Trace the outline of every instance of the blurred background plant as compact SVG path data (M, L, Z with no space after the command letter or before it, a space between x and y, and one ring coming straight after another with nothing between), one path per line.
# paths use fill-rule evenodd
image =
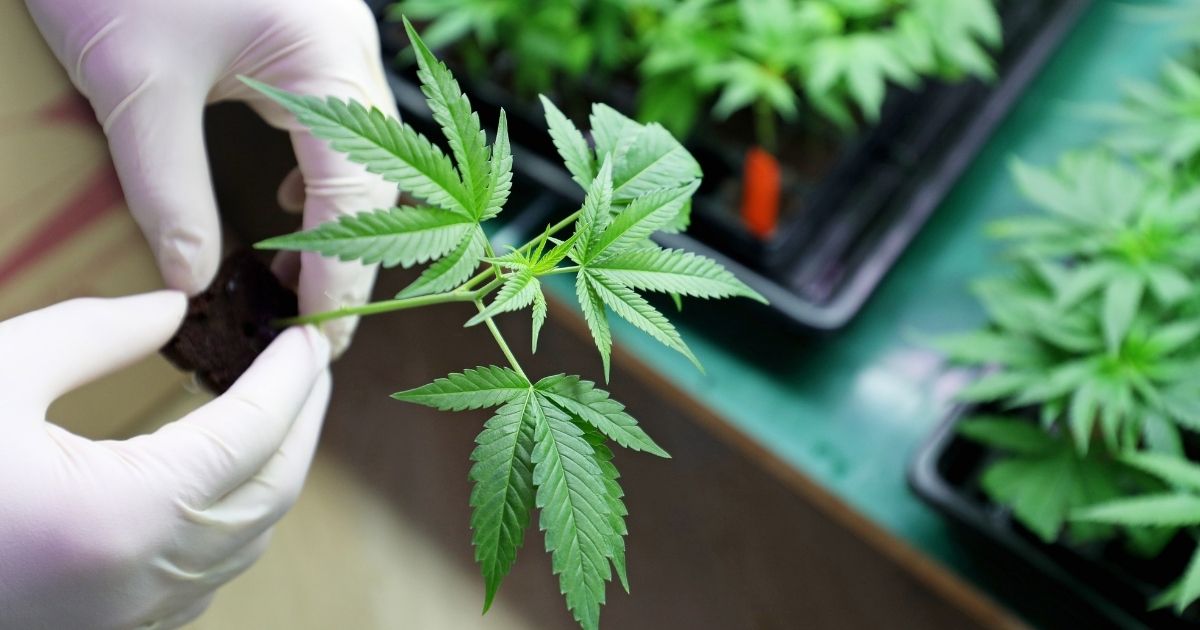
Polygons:
M1043 213L993 223L990 235L1007 241L1016 270L1007 276L980 281L975 289L990 321L984 329L943 338L937 344L953 362L980 370L982 375L959 394L963 401L979 405L976 415L958 424L960 434L991 449L995 455L978 481L989 499L1010 509L1014 518L1047 543L1065 534L1069 544L1120 541L1136 555L1153 556L1200 522L1195 493L1196 465L1191 462L1200 447L1200 391L1195 376L1200 365L1200 182L1200 77L1192 60L1171 60L1165 66L1157 83L1130 85L1125 103L1102 113L1116 127L1102 147L1066 155L1056 168L1038 168L1015 161L1012 174L1022 194ZM1150 603L1155 606L1173 605L1179 612L1200 598L1200 560L1193 560L1182 578Z
M707 108L718 121L746 108L753 109L758 143L770 149L774 143L777 118L788 122L818 120L832 122L844 131L878 119L889 84L915 88L926 78L954 80L969 76L992 77L993 65L990 52L1001 44L1001 28L992 0L582 0L549 3L536 0L402 0L390 10L425 23L431 47L453 46L455 55L476 79L511 71L514 87L527 95L575 86L585 81L600 90L616 89L613 78L635 91L639 119L659 122L678 135L686 135Z

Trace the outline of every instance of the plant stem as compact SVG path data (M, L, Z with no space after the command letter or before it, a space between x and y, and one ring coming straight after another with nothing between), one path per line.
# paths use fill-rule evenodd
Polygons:
M505 278L499 277L480 289L472 291L459 289L443 293L375 302L353 307L345 307L331 311L276 320L272 324L281 327L296 325L315 324L343 317L371 315L445 303L478 301L503 284Z
M558 222L548 228L547 233L552 235L565 228L575 221L581 215L581 210L577 210ZM465 282L459 289L469 289L481 282L491 275L491 270L485 270ZM516 250L519 252L524 253L533 246L536 239L527 242Z
M488 317L484 322L512 368L523 378L529 380L491 317ZM477 299L473 302L481 313L485 308L482 300Z
M476 292L460 292L452 292L375 302L353 307L345 307L320 313L299 316L277 320L272 323L281 327L296 325L315 324L343 317L368 315L452 302L469 302L476 299Z
M552 235L568 226L577 220L581 214L583 210L577 210L547 229L547 234ZM523 250L532 246L532 240L520 248Z
M777 142L775 124L775 114L770 105L765 99L759 98L754 105L754 114L756 133L759 145L769 153L775 154L777 149Z
M507 278L501 274L483 287L472 292L477 300L480 300L502 285ZM461 288L455 291L460 291L463 289Z
M381 301L353 307L346 307L320 313L292 317L273 321L273 325L280 327L295 325L315 324L343 317L370 315L453 302L475 302L482 304L481 300L502 284L506 278L497 265L490 265L487 269L472 277L453 291L430 295ZM551 235L567 227L579 217L581 211L576 211L548 228L547 233ZM502 348L514 364L514 369L520 372L498 333L495 329L493 334L501 344ZM565 273L577 271L579 267L565 267L549 273ZM525 253L535 241L531 239L517 250ZM489 240L486 247L486 253L490 258L495 254ZM474 287L493 276L492 281L478 289ZM490 329L494 327L489 318L488 323Z
M577 265L570 266L559 267L547 272L541 275L552 275L578 272L582 268Z
M494 249L490 240L485 241L485 256L488 258L494 258L495 254ZM501 268L495 262L488 265L490 270L492 271L497 279L501 278L503 275Z

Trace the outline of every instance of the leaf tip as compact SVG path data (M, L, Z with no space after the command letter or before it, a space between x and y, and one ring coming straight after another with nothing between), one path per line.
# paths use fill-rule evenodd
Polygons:
M770 305L770 301L763 295L751 288L747 287L743 296L754 301L764 305Z
M408 17L404 14L400 14L400 19L404 26L407 33L409 34L410 38L414 36L415 32L415 29L412 24Z

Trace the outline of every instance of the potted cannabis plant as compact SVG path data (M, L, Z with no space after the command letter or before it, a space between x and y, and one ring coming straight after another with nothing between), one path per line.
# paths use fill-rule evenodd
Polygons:
M695 239L669 238L671 244L723 258L738 275L766 294L780 296L776 307L792 322L811 328L837 328L854 314L1054 46L1087 2L1069 0L1000 3L999 13L992 1L696 0L677 2L595 0L568 4L524 0L439 2L404 0L392 8L426 23L440 45L469 74L475 92L508 107L516 121L532 119L522 99L535 89L560 95L569 118L585 121L588 109L571 102L604 99L632 118L658 122L685 139L709 175L696 200ZM383 22L383 40L387 46L390 27ZM545 154L551 147L534 145L532 151ZM553 174L540 168L533 175L547 177Z
M288 93L248 79L244 80L291 111L313 134L421 202L413 206L373 209L257 244L262 249L306 251L388 267L428 264L420 277L393 299L334 311L279 319L273 325L315 324L339 317L368 315L452 303L473 303L479 312L465 324L486 326L506 359L508 365L475 367L393 395L397 400L448 410L497 408L479 435L470 470L473 542L486 587L485 612L515 560L535 508L567 606L584 629L597 629L607 583L615 578L628 590L624 542L626 511L609 443L663 457L669 456L608 393L590 381L564 374L541 377L526 373L494 320L503 313L531 309L534 348L549 311L542 283L547 276L573 275L580 308L597 346L607 379L611 346L610 312L700 365L676 329L641 293L658 292L684 298L761 297L716 263L695 254L657 247L648 239L655 231L679 228L680 217L701 182L700 166L662 126L640 124L600 104L593 109L592 143L548 100L543 100L549 131L566 167L586 194L580 208L521 246L497 252L483 226L503 211L513 188L513 162L506 116L501 110L490 145L479 118L449 70L438 61L406 22L431 114L447 140L448 152L407 124L351 101ZM187 329L185 346L208 347L203 328ZM193 305L212 311L211 301L231 301L218 287ZM295 312L295 300L283 298L261 306L275 312ZM241 317L246 296L234 296L230 318ZM217 385L232 372L226 369L207 373Z
M1200 568L1186 568L1195 543L1186 528L1195 524L1193 477L1176 478L1175 471L1191 470L1200 420L1200 290L1194 280L1200 272L1200 185L1161 175L1161 168L1134 164L1103 148L1065 156L1057 169L1040 169L1016 162L1013 176L1025 196L1044 213L1001 221L992 227L991 235L1009 242L1014 267L1009 274L979 282L974 289L990 320L986 328L943 338L937 344L951 362L976 370L979 376L957 395L964 404L919 456L911 480L919 493L958 520L1055 579L1108 624L1182 624L1185 611L1200 595Z

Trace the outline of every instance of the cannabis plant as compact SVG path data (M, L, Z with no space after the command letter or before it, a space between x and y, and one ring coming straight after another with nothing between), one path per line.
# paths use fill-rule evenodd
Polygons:
M1000 46L1001 25L991 0L682 0L649 2L657 11L642 35L646 51L640 69L643 79L641 110L645 118L661 119L677 133L688 129L707 96L714 96L713 114L721 119L740 109L754 107L762 145L772 146L773 115L793 121L806 107L843 127L852 127L860 118L870 123L878 119L889 83L914 88L926 77L956 79L970 75L989 78L995 72L988 49Z
M521 247L496 253L482 225L502 212L512 185L512 159L504 112L490 145L468 100L447 68L436 59L406 20L429 106L449 145L449 154L406 124L352 101L293 94L247 81L292 112L300 122L336 149L425 203L419 206L375 209L258 244L261 248L312 251L346 260L406 267L429 263L423 273L395 299L295 318L288 323L317 323L335 318L457 302L474 304L478 312L465 325L485 325L509 364L467 369L392 397L442 410L497 408L477 438L470 471L473 542L486 586L485 612L514 561L535 507L568 608L584 629L597 629L607 581L615 574L627 591L623 494L607 442L667 458L667 454L618 403L591 381L562 374L535 379L526 373L493 319L504 313L531 308L534 351L548 310L541 280L551 275L574 274L578 299L608 375L611 342L609 311L696 362L679 332L639 291L703 298L738 296L763 299L715 262L690 253L660 248L648 238L657 231L681 227L701 173L694 159L660 125L641 125L599 104L591 117L594 147L548 100L544 101L550 133L568 169L587 193L581 208Z
M556 4L532 0L401 0L392 11L428 20L439 45L453 43L459 56L483 60L506 53L515 57L516 88L544 90L588 76L593 79L638 73L638 118L660 122L676 134L687 135L699 115L711 104L717 119L752 106L759 125L759 143L772 147L776 116L789 120L813 113L849 128L860 118L872 123L878 118L888 83L916 87L924 77L956 79L966 76L991 77L994 67L988 50L999 46L1002 32L992 0L575 0ZM483 64L475 64L476 73L490 72Z
M1183 170L1191 179L1200 176L1200 74L1195 63L1171 60L1166 63L1158 82L1138 82L1127 85L1125 102L1119 106L1101 109L1103 117L1116 124L1117 128L1108 141L1111 145L1122 152L1161 163L1173 170Z
M515 88L524 95L549 91L564 82L572 83L609 74L620 66L632 43L627 33L625 0L579 0L559 2L520 0L402 0L390 7L389 13L395 20L403 16L428 23L424 37L433 49L454 44L456 55L478 76L493 73L492 63L502 54L509 56L507 70L511 71Z
M1009 276L980 282L976 291L991 321L986 329L945 338L938 343L952 361L988 371L959 395L965 402L990 403L1002 409L1034 409L1041 427L1022 420L963 425L964 435L1011 454L984 472L982 487L997 502L1010 506L1017 518L1046 541L1056 538L1069 511L1128 490L1123 469L1113 463L1113 455L1138 449L1182 454L1182 431L1200 431L1200 395L1194 386L1194 370L1200 359L1200 296L1192 280L1200 270L1194 234L1200 226L1200 187L1185 191L1125 165L1108 152L1096 151L1066 157L1056 173L1016 164L1014 174L1024 193L1047 213L1000 222L992 232L1013 241L1018 270Z
M1110 500L1075 511L1071 517L1077 521L1138 528L1154 528L1171 534L1181 527L1195 531L1200 525L1200 466L1177 457L1151 453L1123 455L1123 463L1160 479L1166 487L1156 492ZM1179 613L1200 598L1200 548L1193 555L1182 577L1152 602L1153 607L1172 606Z

